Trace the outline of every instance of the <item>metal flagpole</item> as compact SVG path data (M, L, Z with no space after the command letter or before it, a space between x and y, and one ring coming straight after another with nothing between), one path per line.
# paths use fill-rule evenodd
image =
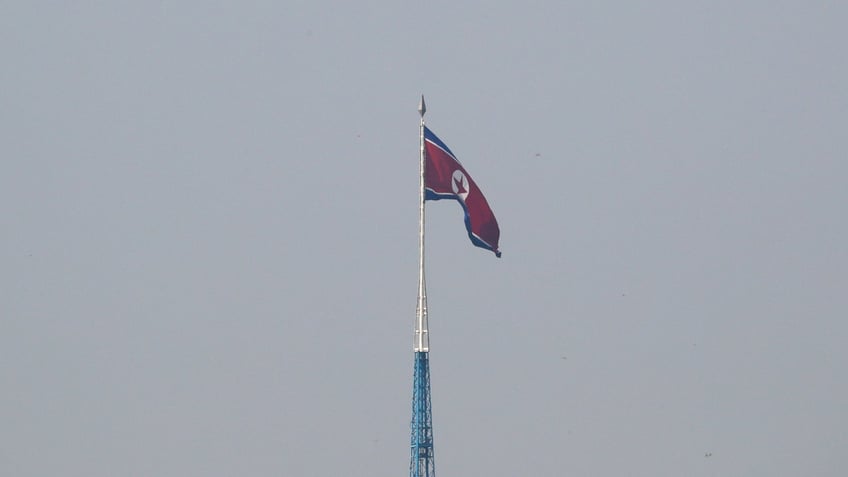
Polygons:
M418 108L421 118L420 124L419 203L419 284L414 341L413 347L415 359L414 364L414 377L412 403L411 438L410 477L435 477L430 389L429 356L429 342L427 316L427 307L424 264L425 198L425 135L424 116L426 109L423 94Z
M424 176L425 172L424 117L426 106L422 94L418 109L420 116L420 129L419 186L419 285L416 312L416 324L414 346L414 352L429 352L429 345L427 314L427 303L424 264L425 230L425 187Z

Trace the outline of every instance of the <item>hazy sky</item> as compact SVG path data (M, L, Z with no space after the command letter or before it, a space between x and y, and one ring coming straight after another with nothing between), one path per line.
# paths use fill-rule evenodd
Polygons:
M428 280L436 469L439 476L844 476L848 449L848 146L845 141L848 112L848 6L843 2L557 2L81 1L2 1L0 16L0 476L402 476L408 474L413 325L417 279L418 98L427 96L427 125L448 144L484 191L500 223L502 260L468 243L459 206L451 202L428 203Z

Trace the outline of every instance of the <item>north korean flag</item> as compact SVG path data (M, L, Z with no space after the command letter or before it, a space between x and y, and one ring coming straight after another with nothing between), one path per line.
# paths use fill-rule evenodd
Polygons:
M464 211L466 228L470 239L475 246L491 250L500 258L501 253L498 249L499 227L487 201L477 185L447 146L426 126L424 130L425 160L425 200L455 199L461 205Z

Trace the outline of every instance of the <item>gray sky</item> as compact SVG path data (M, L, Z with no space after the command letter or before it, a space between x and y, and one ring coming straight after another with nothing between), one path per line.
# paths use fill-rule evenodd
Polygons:
M438 475L845 476L848 441L848 323L848 149L846 145L848 9L843 2L521 2L426 2L85 2L1 2L0 11L0 474L11 476L396 476L408 473L413 324L417 273L418 95L427 96L429 126L451 147L484 191L501 225L503 259L469 245L456 203L428 203L428 274L436 464Z

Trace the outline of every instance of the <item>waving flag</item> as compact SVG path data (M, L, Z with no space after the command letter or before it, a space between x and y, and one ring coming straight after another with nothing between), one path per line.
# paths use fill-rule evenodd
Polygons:
M459 202L464 211L466 228L470 239L474 245L493 251L497 257L501 256L498 246L500 232L496 219L480 189L447 146L428 128L424 127L425 161L425 200L453 199Z

